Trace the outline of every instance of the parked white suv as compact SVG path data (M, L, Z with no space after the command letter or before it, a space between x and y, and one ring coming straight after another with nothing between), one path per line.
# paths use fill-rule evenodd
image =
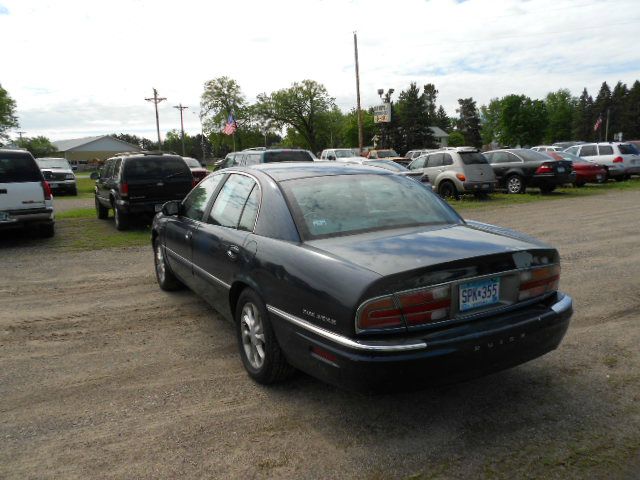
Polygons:
M425 175L438 193L444 197L457 197L462 193L473 193L481 197L495 190L497 183L494 172L484 155L475 148L471 147L462 147L454 148L449 148L433 152L419 157L411 162L408 169L420 171Z
M6 150L0 149L0 232L11 229L32 226L38 228L42 236L49 237L54 236L54 226L55 220L53 208L51 191L32 155L26 150Z
M357 149L345 148L337 148L335 149L326 149L322 151L320 156L320 160L327 161L346 161L363 158L358 154Z
M609 177L621 181L633 174L640 174L640 153L634 144L623 142L601 142L576 145L568 148L564 151L577 155L586 159L604 166L608 169L608 173Z
M77 183L75 174L66 159L60 158L51 158L45 157L43 158L37 158L36 161L51 189L55 192L65 192L73 195L77 195Z

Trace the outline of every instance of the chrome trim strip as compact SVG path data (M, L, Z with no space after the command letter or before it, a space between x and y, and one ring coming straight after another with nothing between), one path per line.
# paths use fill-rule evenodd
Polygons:
M558 302L554 304L550 307L555 313L559 314L567 310L572 307L572 299L569 295L563 294L564 295L562 299Z
M228 289L232 286L212 275L208 272L175 252L165 245L164 244L164 248L166 252L167 252L177 260L186 265L194 269L201 275L209 279L210 279Z
M402 343L390 344L376 344L369 342L356 341L344 336L335 333L319 327L305 320L290 314L270 305L267 305L267 310L272 313L296 325L326 339L346 347L361 351L370 352L402 352L419 350L423 350L427 348L427 343L421 340Z

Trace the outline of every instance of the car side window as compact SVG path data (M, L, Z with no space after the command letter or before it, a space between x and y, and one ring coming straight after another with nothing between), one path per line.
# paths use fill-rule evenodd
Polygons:
M596 145L586 145L588 146L583 146L581 147L580 156L594 156L598 155L596 147Z
M255 184L254 180L248 176L237 174L231 174L223 186L214 203L209 216L208 223L231 228L237 228L245 205L250 194Z
M194 220L201 221L207 205L212 196L215 192L217 187L224 176L223 174L218 174L207 178L198 184L188 195L183 202L183 215Z
M510 163L523 163L523 159L519 157L513 153L509 152L505 152L506 159L505 162Z
M259 163L260 163L260 154L259 154L251 153L253 154L249 154L245 155L245 160L244 164L248 166L251 165L255 165Z
M423 156L424 157L419 157L412 161L410 165L409 164L409 169L412 170L417 169L424 168L427 157Z
M114 160L112 159L108 159L103 168L101 175L104 179L109 179L113 176L114 164Z
M122 158L118 158L115 162L114 167L113 176L115 179L119 179L120 177L120 169L122 161Z
M495 152L489 155L490 163L494 164L505 163L511 161L508 155L504 152Z
M599 155L613 155L613 148L612 146L604 145L598 145Z
M445 153L443 157L443 165L447 166L448 165L453 165L453 160L450 154L446 153Z
M252 232L254 228L256 218L259 206L260 198L260 189L255 183L244 206L237 229Z
M427 167L438 167L443 165L443 154L441 153L437 153L428 156L427 165Z
M573 146L566 150L568 154L569 153L574 154L574 155L578 155L579 147Z

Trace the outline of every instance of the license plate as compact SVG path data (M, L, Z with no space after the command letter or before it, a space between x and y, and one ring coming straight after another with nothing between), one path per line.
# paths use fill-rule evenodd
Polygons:
M157 204L154 206L155 210L156 213L161 211L163 206L162 204Z
M565 172L565 168L563 167L558 167L557 170L559 173L563 173Z
M0 210L0 221L7 221L9 218L9 214L6 212L1 212Z
M459 289L459 311L464 312L473 309L498 303L499 301L499 278L490 278L472 282L460 284Z

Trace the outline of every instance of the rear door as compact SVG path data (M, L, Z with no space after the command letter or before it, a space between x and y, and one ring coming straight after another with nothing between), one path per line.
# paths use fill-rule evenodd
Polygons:
M498 151L490 154L490 164L494 172L495 176L498 181L503 182L507 173L507 172L513 163L511 155L504 151Z
M27 152L4 152L0 150L0 221L7 220L9 211L37 209L45 208L45 200L42 175L33 157Z
M110 192L113 185L113 179L115 163L116 158L111 158L106 160L104 165L100 168L100 175L96 182L96 189L100 202L105 206L110 206Z
M245 262L256 252L247 250L246 239L253 230L261 196L259 187L252 177L244 174L234 173L229 176L220 190L207 216L206 221L194 234L194 275L198 278L199 292L222 313L228 313L228 296L230 286Z
M189 168L182 158L177 156L146 156L129 158L125 160L121 184L126 184L128 189L130 202L156 202L160 204L172 200L183 200L193 186L193 177Z

